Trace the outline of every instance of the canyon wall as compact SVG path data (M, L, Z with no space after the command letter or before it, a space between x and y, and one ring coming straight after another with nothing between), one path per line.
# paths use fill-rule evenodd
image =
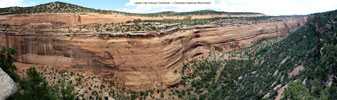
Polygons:
M56 68L81 72L86 72L100 75L105 78L114 80L120 86L135 91L142 91L157 88L165 88L179 83L181 79L181 72L184 62L200 56L205 56L213 50L226 51L248 47L262 39L278 36L285 36L299 27L301 27L306 21L306 17L287 17L280 19L273 19L253 21L246 21L235 23L215 23L207 25L184 28L176 28L159 35L154 35L134 34L123 36L117 36L107 33L84 32L78 31L73 31L66 33L59 33L59 29L64 26L60 25L59 27L39 24L39 29L34 29L34 25L19 24L3 25L0 32L0 47L6 46L16 48L17 52L16 56L19 62L51 66ZM50 30L46 33L42 30ZM0 20L0 23L7 22ZM59 21L51 20L50 21L58 22Z
M209 15L204 15L184 16L172 16L156 17L136 16L132 16L121 14L108 14L88 13L79 14L67 13L51 13L49 14L28 14L8 15L4 15L0 16L0 23L4 24L17 25L31 24L38 23L49 23L54 24L75 25L92 24L113 23L124 22L136 19L147 20L154 20L175 19L205 19L209 18L228 17L234 18L237 17L255 17L266 16L263 14L235 14Z

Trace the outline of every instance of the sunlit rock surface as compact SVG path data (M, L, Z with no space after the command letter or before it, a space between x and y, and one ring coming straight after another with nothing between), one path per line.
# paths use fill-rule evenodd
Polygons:
M251 21L245 21L234 23L215 23L207 25L172 29L160 34L147 32L143 33L103 33L85 30L77 25L84 24L101 23L107 21L102 19L92 20L86 19L73 15L67 15L65 14L60 17L55 17L47 15L39 16L48 18L37 18L47 20L35 20L27 21L25 16L30 17L36 17L36 15L21 15L17 17L9 16L11 17L1 17L0 22L3 26L0 32L0 46L12 47L17 49L17 60L24 63L38 64L52 66L56 68L69 69L81 72L88 72L100 75L107 79L115 80L118 85L134 91L141 91L156 88L163 88L174 85L180 82L181 78L180 72L184 62L189 61L194 58L205 56L210 52L214 50L221 51L228 51L248 47L262 39L278 36L286 36L292 31L305 24L306 17L290 17L279 19L274 19ZM119 19L108 19L112 22Z

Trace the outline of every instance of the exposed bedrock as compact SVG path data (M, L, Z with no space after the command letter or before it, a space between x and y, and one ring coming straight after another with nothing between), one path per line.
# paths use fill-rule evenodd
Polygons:
M180 16L154 17L136 16L132 16L121 14L108 14L88 13L75 14L71 13L58 13L54 14L50 13L51 14L24 14L8 15L4 15L0 16L0 23L4 23L14 25L19 25L37 23L46 23L57 24L74 25L74 24L78 25L85 24L106 23L110 23L115 22L113 23L120 22L124 22L135 19L149 20L153 20L174 19L187 19L185 18L192 19L203 19L221 17L253 17L266 16L263 14L247 14L249 15L243 14L237 14L231 15L233 14L212 15L204 15L184 16Z
M210 27L183 29L179 29L157 36L130 36L126 37L118 36L118 37L107 34L92 35L88 36L82 35L57 35L42 35L37 33L31 34L20 33L20 35L8 32L4 32L0 33L0 46L13 47L17 49L17 57L20 62L38 64L51 66L79 71L91 72L102 76L107 79L113 79L121 86L134 91L142 91L155 88L165 88L176 84L180 82L183 63L194 58L207 55L211 50L226 51L248 47L262 39L278 36L285 36L295 29L304 25L306 18L302 17L292 17L279 20L273 20L255 21L247 23L242 23L223 25L214 25Z
M7 73L2 70L2 68L0 68L0 89L1 87L0 92L0 100L5 100L12 95L14 95L17 91L18 89L15 82Z

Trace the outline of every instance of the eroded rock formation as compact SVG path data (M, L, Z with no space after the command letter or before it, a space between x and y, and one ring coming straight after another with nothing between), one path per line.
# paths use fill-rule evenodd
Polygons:
M69 25L77 25L101 23L124 22L131 20L137 19L146 20L154 20L175 19L205 19L210 18L225 17L229 17L233 18L238 17L255 17L266 16L263 14L247 14L249 15L242 14L230 15L232 14L212 15L200 15L188 16L188 18L185 17L187 16L177 16L157 17L136 16L132 16L120 14L109 14L89 13L76 14L70 13L58 13L54 14L50 13L51 14L28 14L8 15L4 15L0 16L0 23L5 23L13 25L21 25L25 24L44 23L60 24Z
M100 33L81 30L77 28L72 30L68 28L76 27L77 22L68 24L56 24L63 23L63 19L47 17L53 19L40 22L28 23L14 22L20 20L13 20L5 21L4 19L0 20L3 25L0 34L0 46L12 47L17 49L17 57L20 62L47 65L62 69L72 70L81 72L91 72L102 76L107 79L113 79L121 86L134 91L139 91L157 88L164 88L180 82L181 78L181 71L184 61L188 61L194 58L207 55L211 50L226 51L248 47L262 39L278 36L285 36L305 23L306 18L302 17L289 17L285 18L251 21L244 21L233 23L214 23L206 25L186 28L177 28L169 30L162 34L146 33L139 34L133 33L118 35L115 33ZM81 21L80 24L89 23L90 21L85 22Z

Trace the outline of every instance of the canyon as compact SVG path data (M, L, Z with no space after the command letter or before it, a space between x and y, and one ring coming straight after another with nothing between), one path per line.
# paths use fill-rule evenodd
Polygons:
M180 82L182 77L181 73L184 63L196 59L207 56L210 52L217 51L229 51L248 47L261 40L279 36L286 36L291 32L304 25L306 21L306 17L302 16L294 16L275 18L271 18L263 20L232 20L231 22L219 21L203 25L199 25L184 27L172 28L162 32L129 32L125 33L119 32L99 32L85 29L84 25L111 23L124 22L136 19L147 20L182 19L186 19L187 16L165 18L161 17L145 17L133 16L93 14L89 13L87 14L34 14L12 15L4 15L0 16L0 47L11 47L17 50L16 56L18 61L22 63L50 66L62 70L95 74L101 76L106 79L115 81L119 86L132 91L144 91L152 89L161 89L173 86ZM264 15L228 15L194 16L188 19L198 19L222 17L258 17Z

